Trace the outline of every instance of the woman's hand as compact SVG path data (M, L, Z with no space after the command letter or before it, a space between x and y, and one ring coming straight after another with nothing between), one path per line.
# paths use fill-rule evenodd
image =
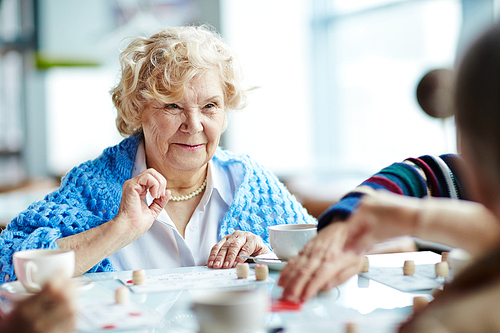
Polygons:
M282 270L278 283L283 289L282 299L287 301L298 302L306 301L314 296L321 290L328 290L344 282L359 271L360 266L363 255L358 254L353 251L343 251L343 249L347 234L347 224L343 222L338 222L330 225L321 230L317 235L307 243L297 256L290 258L287 265Z
M47 282L39 293L23 300L16 304L11 313L0 321L0 332L33 333L66 333L73 332L75 328L76 311L75 298L76 298L74 285L70 280L58 275Z
M125 182L123 186L123 192L118 213L113 219L96 227L77 234L58 239L57 244L60 249L71 249L75 251L75 276L85 273L97 263L129 244L142 235L149 229L170 198L170 191L166 190L166 180L160 173L153 169L147 169L135 177ZM149 191L154 200L149 206L143 201Z
M382 242L388 239L407 235L414 236L422 203L424 199L408 197L383 191L378 191L371 195L367 195L362 198L356 210L349 218L346 222L348 226L348 232L344 250L353 250L362 253L372 249L373 246Z
M123 192L118 213L116 217L122 221L129 224L132 232L132 238L135 239L139 237L149 229L160 213L170 198L170 191L166 190L167 181L159 172L151 168L144 171L135 177L125 182L123 186ZM148 191L154 199L152 203L148 206L144 201Z
M240 231L236 231L233 233L226 236L213 247L210 254L207 264L208 268L230 268L235 267L238 263L246 261L246 258L239 257L240 255L251 256L255 256L271 252L260 237L250 232Z

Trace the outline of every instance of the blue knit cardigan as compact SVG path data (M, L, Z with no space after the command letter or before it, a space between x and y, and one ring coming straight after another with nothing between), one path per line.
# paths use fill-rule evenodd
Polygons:
M12 262L12 256L15 251L38 248L57 248L56 239L73 235L98 226L116 216L121 200L123 183L130 178L141 135L133 135L115 146L105 149L97 159L86 162L74 168L65 175L59 189L49 194L42 200L32 204L9 223L7 227L0 235L0 281L5 281L6 274L10 280L15 279ZM245 155L237 155L218 149L214 157L224 167L229 168L238 162L244 169L242 184L235 184L234 200L219 226L219 238L238 230L249 231L261 237L269 247L268 226L279 224L308 223L318 223L297 201L273 174ZM115 270L107 257L94 266L89 272L110 271Z

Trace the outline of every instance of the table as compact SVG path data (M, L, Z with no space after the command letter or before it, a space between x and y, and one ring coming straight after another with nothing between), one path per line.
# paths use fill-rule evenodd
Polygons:
M327 293L321 293L315 298L303 304L301 311L269 313L266 317L266 326L269 332L345 332L345 322L357 322L358 332L382 333L394 332L400 322L404 321L412 312L411 308L414 296L424 296L431 300L431 291L424 291L416 293L402 292L377 282L356 275L340 286ZM181 290L175 291L140 294L130 293L130 300L127 304L143 311L159 322L156 328L135 328L132 332L177 332L181 333L196 332L198 328L195 316L190 309L193 298L202 290ZM97 273L86 274L78 279L89 282L88 287L81 291L78 301L80 306L105 318L112 316L112 311L120 308L114 301L115 288L123 285L122 280L131 279L132 271ZM441 261L441 256L432 252L404 253L376 255L369 256L371 267L402 267L405 260L414 260L415 264L433 264ZM269 271L272 282L259 284L248 289L256 287L268 293L271 299L278 300L282 291L276 284L279 277L279 271ZM204 267L185 267L183 268L147 270L147 276L177 273L188 273L214 271ZM87 332L101 332L104 330L94 329L89 325L85 326L85 320L80 317L78 327ZM98 304L108 304L107 310L102 310ZM113 327L107 327L108 331ZM125 319L119 322L124 323Z
M398 324L411 314L411 308L414 296L424 296L431 299L430 291L414 293L402 292L379 283L356 275L345 283L330 292L322 294L303 305L301 310L296 312L281 312L269 313L266 319L266 325L269 329L276 328L284 328L286 332L330 332L334 331L343 332L345 323L350 321L358 323L359 332L394 332ZM138 295L131 292L131 302L140 304L157 313L164 319L161 327L157 328L154 332L196 332L197 328L196 320L190 308L193 297L198 293L194 290L184 290L176 292L165 292ZM115 288L123 284L119 278L126 279L131 276L131 272L114 272L86 274L81 278L94 282L94 286L88 291L82 292L81 301L107 300L113 302ZM423 264L433 264L441 261L441 256L431 252L413 252L407 253L376 255L369 256L371 267L402 267L405 260L414 260L416 265ZM182 268L159 270L147 270L147 275L194 272L209 270L205 267L187 267ZM266 289L272 299L279 299L282 290L274 282L257 287ZM276 282L280 276L278 271L270 271L270 277Z

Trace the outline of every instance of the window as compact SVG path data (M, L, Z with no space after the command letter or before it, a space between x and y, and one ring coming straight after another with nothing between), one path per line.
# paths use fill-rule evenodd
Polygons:
M453 118L444 121L427 116L418 105L415 95L417 85L425 73L436 68L453 68L461 24L461 2L453 0L411 1L379 0L363 1L333 0L329 2L316 0L313 15L313 33L316 52L314 73L316 112L314 116L315 132L314 141L329 143L316 145L315 156L319 173L343 176L356 175L368 175L391 163L411 156L416 157L423 154L439 154L456 151Z
M225 138L225 147L233 151L248 153L281 176L312 174L321 180L350 178L362 179L389 164L407 157L425 154L439 154L456 151L454 121L431 118L420 109L415 96L417 84L424 74L431 69L453 66L460 34L462 19L462 5L460 0L372 0L354 1L350 0L238 1L222 1L223 14L222 31L224 36L240 55L249 86L259 86L250 95L249 106L241 112L234 113Z

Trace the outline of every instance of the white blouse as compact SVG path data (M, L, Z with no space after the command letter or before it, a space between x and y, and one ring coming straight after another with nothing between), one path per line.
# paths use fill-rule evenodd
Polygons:
M109 257L116 270L129 270L163 268L202 265L206 265L212 247L220 240L218 234L219 226L232 202L235 191L231 184L240 184L243 177L243 168L233 168L229 169L215 163L211 160L208 164L207 185L202 198L195 210L185 229L185 239L180 235L171 219L165 210L161 212L149 230L136 240ZM146 162L144 144L141 139L136 156L132 173L133 178L146 169ZM145 199L146 204L150 205L154 198L148 193Z

